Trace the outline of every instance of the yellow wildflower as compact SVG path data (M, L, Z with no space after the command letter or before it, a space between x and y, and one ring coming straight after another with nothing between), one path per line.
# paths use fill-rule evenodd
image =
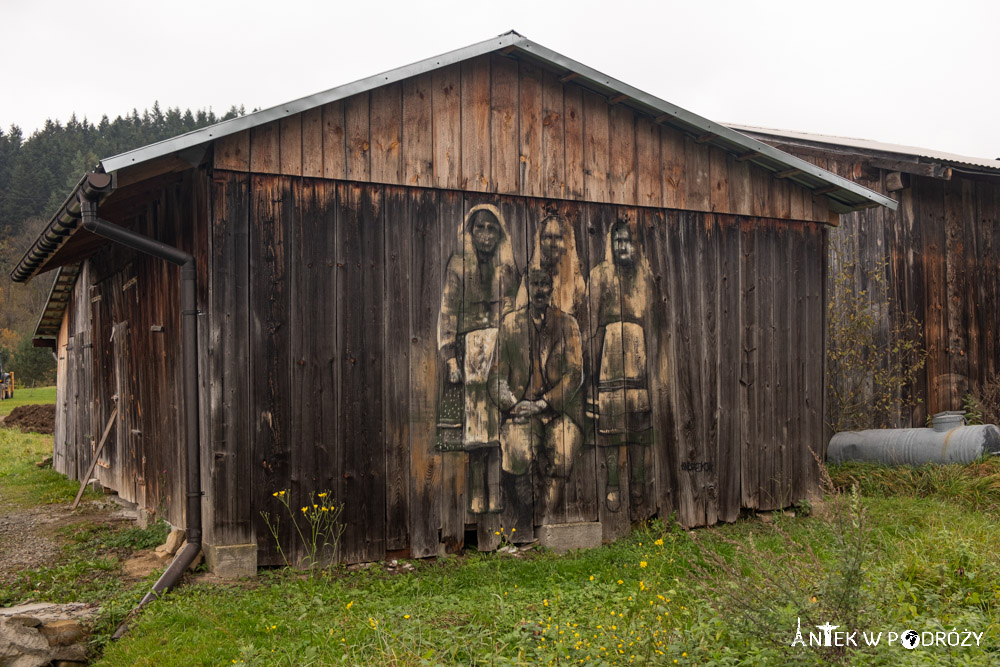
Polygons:
M275 497L277 497L279 495L278 492L274 492L272 495Z
M657 546L662 546L663 544L663 539L661 538L656 540L655 539L654 544Z
M318 496L320 498L324 498L328 495L325 491L324 493L319 493Z
M350 610L354 603L354 601L352 600L346 605L346 609L349 610Z
M308 512L307 511L307 507L302 507L301 510L304 513Z
M402 617L405 619L409 619L410 617L410 615L408 614L406 614Z
M594 576L592 575L590 575L589 580L592 581L594 580Z
M621 585L622 584L624 583L622 579L618 579L620 580L617 580L617 584Z
M647 561L641 561L640 564L640 568L644 568L648 565Z

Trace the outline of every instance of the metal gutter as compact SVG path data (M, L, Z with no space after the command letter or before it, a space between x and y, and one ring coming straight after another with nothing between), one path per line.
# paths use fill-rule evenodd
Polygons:
M98 215L97 197L81 192L81 207L82 225L88 231L111 241L178 266L181 290L182 340L182 366L184 429L186 460L185 493L186 497L186 531L187 545L177 553L174 559L151 589L134 608L134 612L176 586L187 569L201 551L202 533L201 471L199 429L197 326L197 272L195 257L182 250L101 219ZM127 627L124 621L111 638L118 639L125 633Z
M12 271L10 275L15 282L25 282L31 278L44 263L64 245L77 229L81 218L81 194L86 198L102 199L114 189L114 178L110 174L90 172L82 177L46 228L39 236Z

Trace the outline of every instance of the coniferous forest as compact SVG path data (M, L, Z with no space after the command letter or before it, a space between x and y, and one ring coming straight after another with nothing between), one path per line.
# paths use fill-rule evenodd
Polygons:
M53 384L55 380L55 360L49 348L33 348L31 341L35 326L49 292L54 274L43 274L25 285L11 282L9 273L54 214L82 175L95 167L101 159L244 114L244 108L234 106L221 117L209 110L162 109L157 101L151 108L110 119L105 114L97 124L71 116L67 122L48 119L43 127L26 137L16 124L6 130L0 129L0 302L0 359L5 369L14 371L19 384L27 386Z

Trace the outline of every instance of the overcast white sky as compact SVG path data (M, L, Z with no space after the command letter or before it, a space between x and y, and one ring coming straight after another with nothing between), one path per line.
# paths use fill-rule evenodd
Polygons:
M489 38L512 29L549 48L682 107L717 121L872 139L988 158L1000 158L1000 2L992 0L826 1L701 0L649 2L618 0L559 2L362 2L274 0L136 2L112 0L97 3L57 0L0 0L4 29L0 47L0 128L18 124L27 136L50 118L65 121L73 112L94 122L160 102L162 107L211 108L222 114L233 104L265 108Z

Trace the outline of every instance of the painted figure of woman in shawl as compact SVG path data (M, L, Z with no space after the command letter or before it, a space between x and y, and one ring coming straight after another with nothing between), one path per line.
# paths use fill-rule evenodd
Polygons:
M595 377L592 385L597 391L588 401L588 416L596 422L596 445L610 448L607 452L608 471L607 508L615 512L620 504L620 488L617 447L649 445L652 437L650 396L647 372L647 312L651 305L654 281L651 270L636 240L635 231L626 219L619 219L612 226L605 245L605 260L591 270L587 289L589 313L595 327L589 349L595 357L591 370ZM645 480L644 454L641 450L630 453L630 490L639 502Z
M549 274L553 279L551 305L557 309L580 320L586 303L585 287L576 246L575 232L570 222L563 216L551 213L541 220L536 231L529 265L538 267ZM526 275L517 293L516 308L526 308L529 304L529 294Z
M489 396L487 382L496 349L497 336L502 316L513 310L519 278L513 258L509 232L499 209L489 204L479 204L470 210L459 230L459 249L448 260L438 326L438 345L445 367L445 375L438 412L438 449L445 451L469 450L470 470L469 508L471 512L500 511L500 502L498 490L499 476L499 410Z

